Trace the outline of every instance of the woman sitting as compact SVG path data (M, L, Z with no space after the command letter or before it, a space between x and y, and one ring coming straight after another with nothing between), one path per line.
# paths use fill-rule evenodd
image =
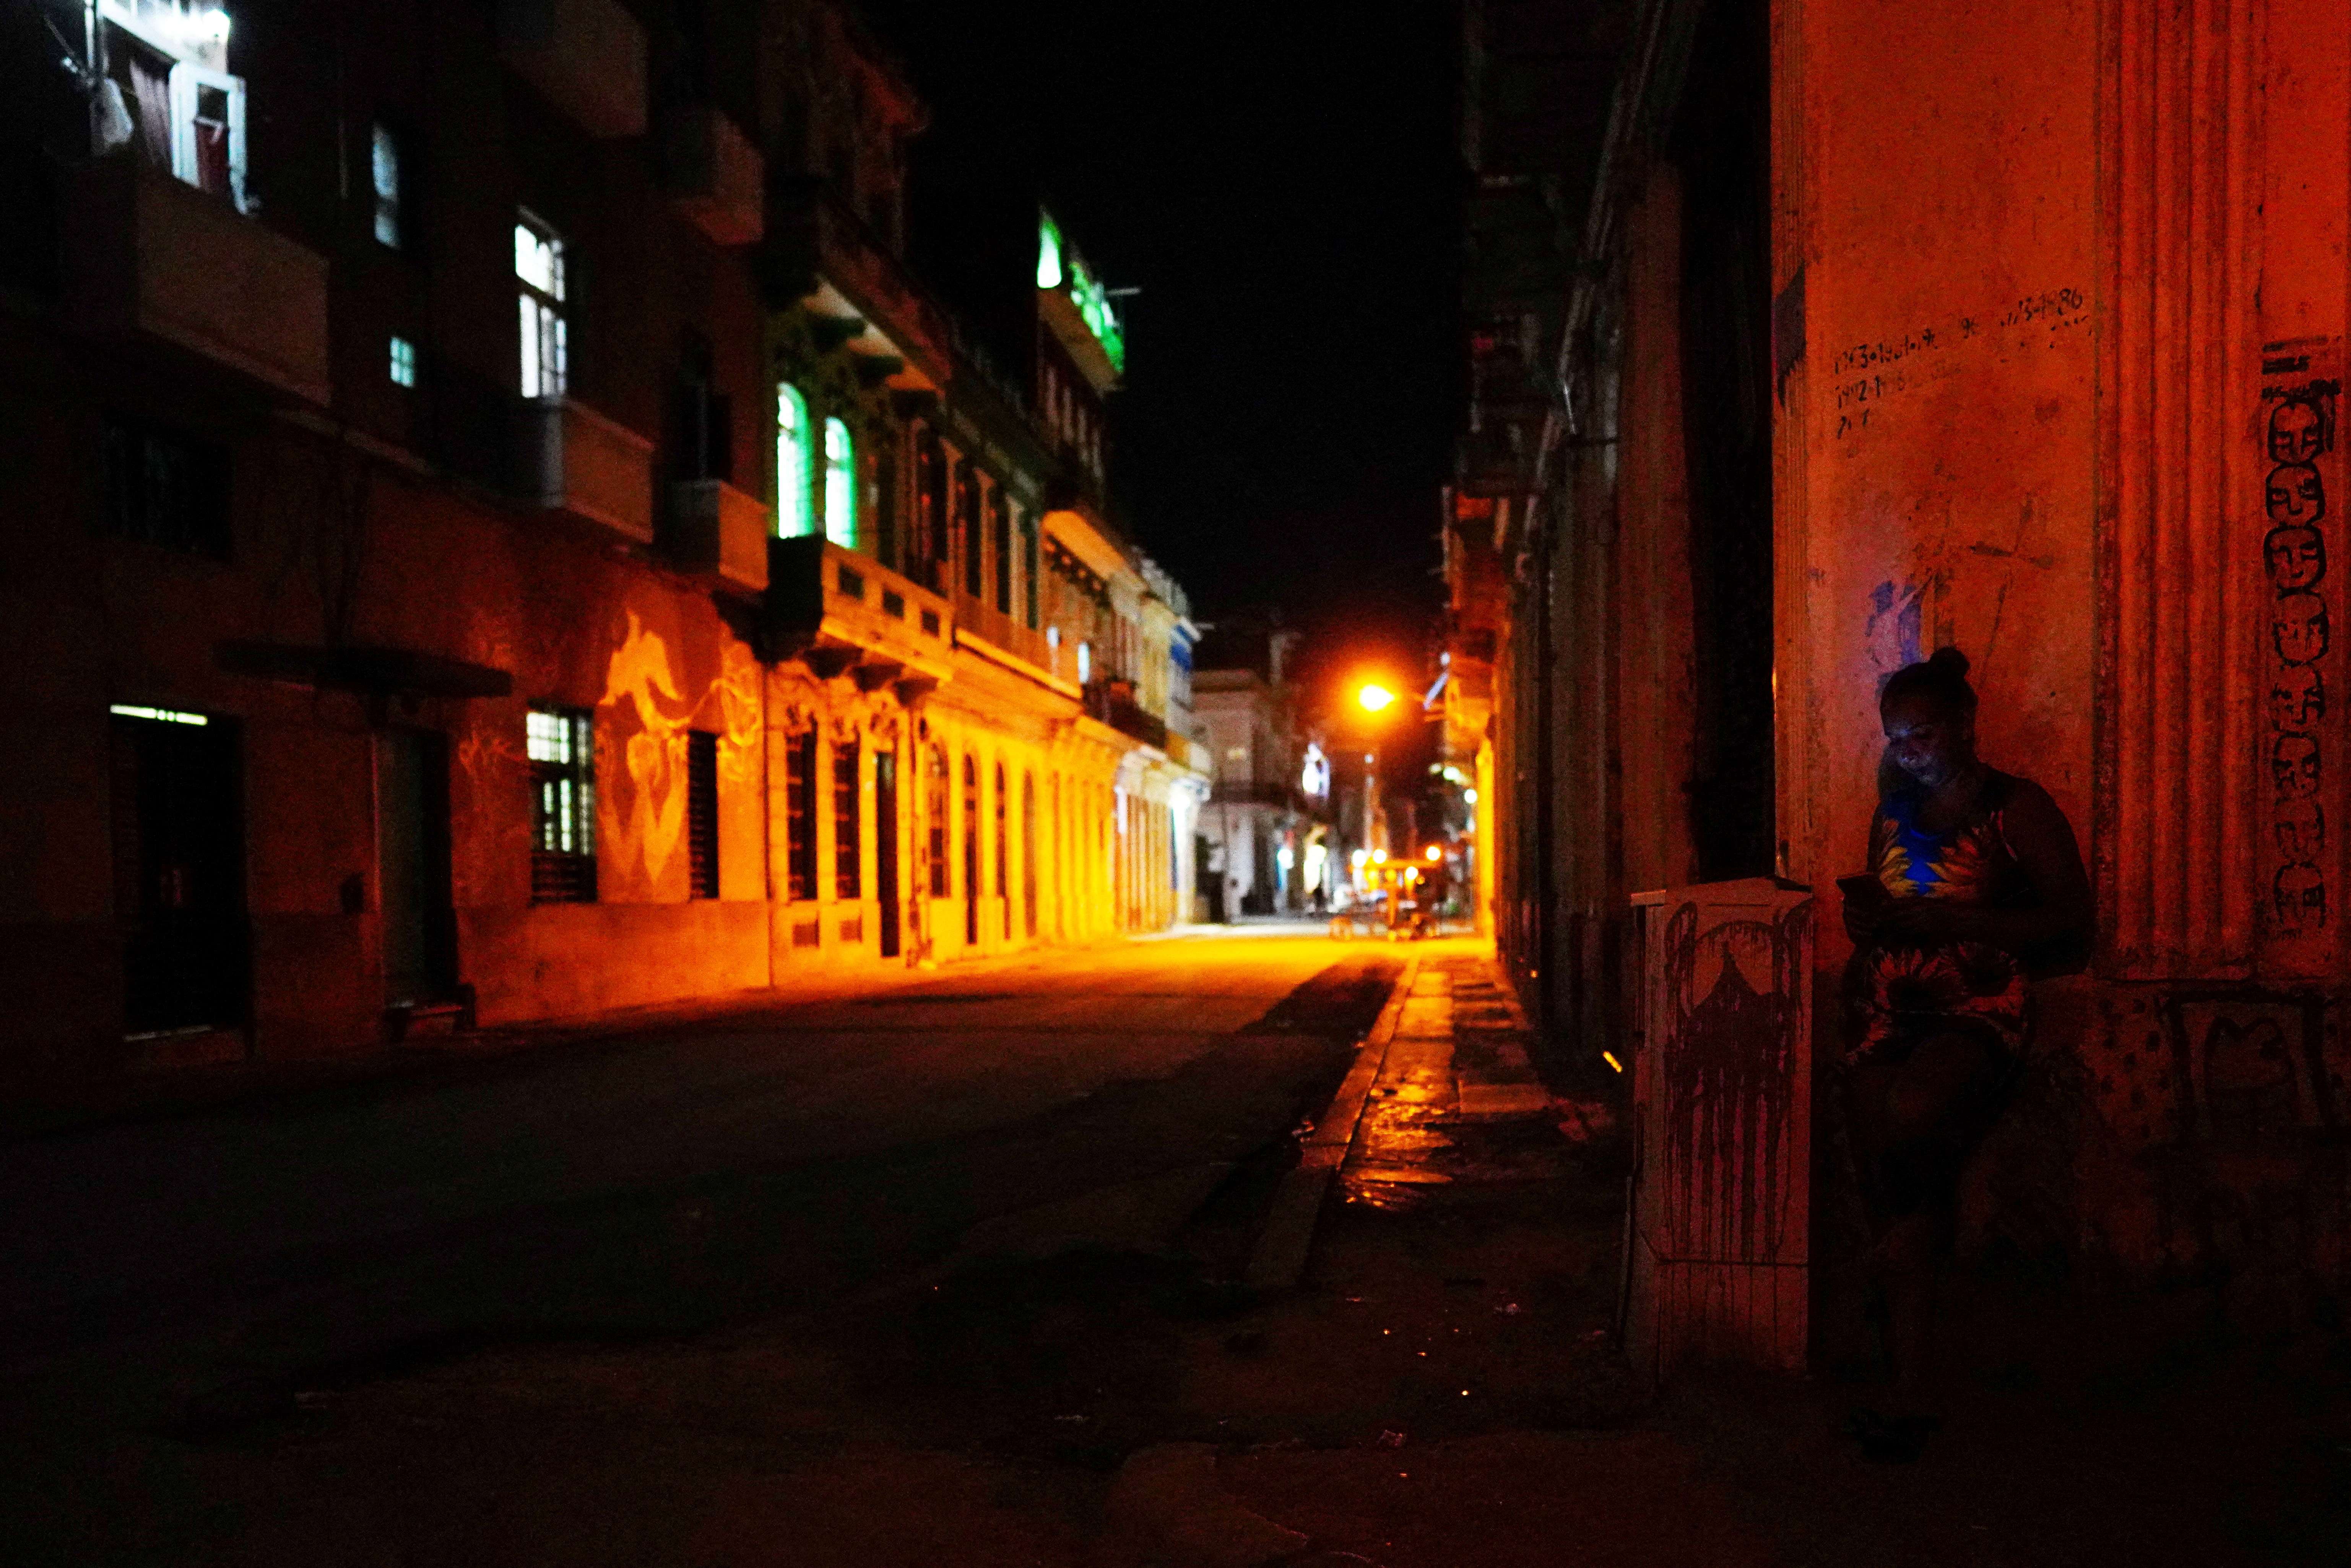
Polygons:
M1968 683L1966 656L1948 646L1892 675L1879 699L1886 745L1869 844L1869 876L1844 879L1844 922L1857 948L1846 976L1849 1047L1844 1063L1848 1114L1887 1313L1887 1352L1900 1403L1915 1402L1924 1368L1938 1267L1951 1240L1958 1186L1966 1161L1999 1117L2028 1050L2032 1022L2030 978L2082 968L2093 927L2092 893L2073 831L2064 813L2040 784L1989 767L1976 755L1977 695ZM1932 1420L1914 1414L1863 1421L1864 1446L1883 1458L1914 1457Z

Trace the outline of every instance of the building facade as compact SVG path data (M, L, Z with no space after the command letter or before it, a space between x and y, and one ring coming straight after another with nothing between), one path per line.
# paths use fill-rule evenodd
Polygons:
M810 0L633 7L609 1L256 13L165 0L47 1L10 12L4 187L16 214L0 256L9 521L0 585L19 683L11 738L29 757L5 789L6 970L31 1003L10 1031L8 1072L96 1070L146 1057L348 1051L445 1017L493 1024L757 990L800 971L914 962L1155 928L1176 918L1184 814L1206 786L1178 730L1183 596L1107 519L1096 382L1090 429L1055 416L1046 339L1067 315L1099 347L1116 318L1063 279L1036 289L1040 351L1016 377L994 375L902 263L905 155L925 115L901 74L846 11Z
M1831 998L1846 953L1834 878L1860 868L1881 748L1876 696L1891 672L1947 644L1975 661L1984 756L2044 784L2075 826L2098 888L2098 951L2087 973L2041 986L2038 1046L2019 1112L2037 1131L1992 1210L2018 1244L2219 1287L2232 1308L2292 1317L2346 1281L2346 984L2339 904L2344 807L2327 557L2346 318L2351 89L2340 7L2319 2L2184 10L2113 0L2069 7L1943 5L1888 14L1837 0L1708 8L1644 0L1606 51L1615 93L1591 169L1546 169L1523 133L1544 94L1475 98L1472 361L1480 399L1453 506L1457 659L1474 659L1491 630L1489 714L1465 690L1458 737L1494 773L1495 923L1515 973L1567 1050L1625 1039L1629 897L1645 890L1773 874L1813 890L1816 998ZM1581 21L1558 6L1487 5L1472 47L1489 79L1561 70ZM1533 192L1589 189L1549 250L1499 210ZM1836 1008L1815 1005L1819 1061L1835 1050Z

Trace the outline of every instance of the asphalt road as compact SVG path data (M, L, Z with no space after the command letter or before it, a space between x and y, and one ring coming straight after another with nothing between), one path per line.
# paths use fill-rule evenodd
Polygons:
M235 1423L310 1378L497 1341L678 1332L810 1306L975 1249L1098 1226L1141 1242L1321 1104L1375 1015L1397 965L1390 950L1299 935L1167 939L940 972L885 990L651 1030L490 1071L458 1071L311 1099L23 1142L0 1152L0 1436L64 1450L110 1431Z

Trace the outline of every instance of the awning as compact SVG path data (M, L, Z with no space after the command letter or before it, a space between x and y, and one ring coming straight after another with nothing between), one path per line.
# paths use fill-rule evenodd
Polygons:
M368 693L461 698L509 696L514 680L507 671L409 649L368 646L319 647L240 641L222 643L216 649L216 664L227 673L313 687Z

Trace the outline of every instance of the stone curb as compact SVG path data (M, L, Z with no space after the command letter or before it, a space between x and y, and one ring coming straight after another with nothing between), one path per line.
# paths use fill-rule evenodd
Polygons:
M1282 1177L1248 1264L1244 1283L1261 1293L1294 1290L1302 1278L1317 1222L1332 1177L1347 1154L1372 1089L1380 1075L1422 963L1419 955L1407 958L1377 1019L1358 1050L1357 1059L1302 1145L1299 1165Z

